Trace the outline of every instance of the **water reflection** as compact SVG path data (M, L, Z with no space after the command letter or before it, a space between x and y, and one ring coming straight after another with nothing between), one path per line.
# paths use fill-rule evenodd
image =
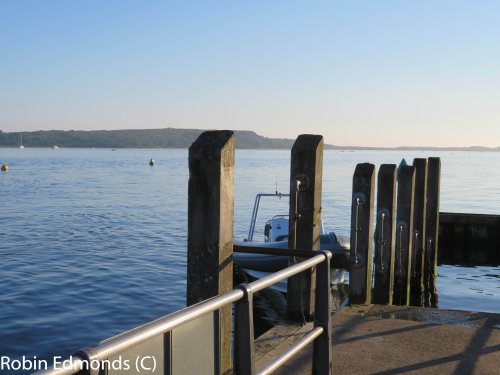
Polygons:
M499 313L500 305L500 267L491 267L485 266L471 267L444 265L438 267L438 272L437 285L439 293L439 307L444 308L460 310Z

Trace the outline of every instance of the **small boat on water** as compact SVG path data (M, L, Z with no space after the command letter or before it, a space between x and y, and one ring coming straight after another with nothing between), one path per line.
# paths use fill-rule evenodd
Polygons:
M235 245L239 245L247 247L265 247L279 249L288 249L289 215L282 214L274 215L271 219L266 222L264 229L264 242L254 241L254 237L255 227L260 206L261 198L268 197L279 199L285 197L289 197L289 194L282 194L277 192L274 194L257 194L254 205L253 212L249 228L248 237L242 241L235 241ZM239 266L249 270L263 272L275 272L285 268L288 266L289 257L281 255L257 254L251 253L239 253L235 252L233 256L234 263ZM346 257L350 249L350 242L348 238L343 236L338 235L333 232L326 232L321 224L320 247L323 250L330 250L334 257ZM340 279L343 279L343 275Z

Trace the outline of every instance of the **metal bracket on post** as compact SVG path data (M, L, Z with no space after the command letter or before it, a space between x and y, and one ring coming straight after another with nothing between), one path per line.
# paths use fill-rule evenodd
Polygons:
M419 239L421 235L420 231L418 230L414 230L413 233L413 248L416 253L422 252L423 249L421 247L417 247L418 242L419 244ZM418 275L418 271L416 267L412 266L413 271L412 276L414 278L416 278Z
M234 320L235 340L235 358L234 363L236 375L255 375L254 341L253 308L253 290L246 284L241 284L236 287L244 292L244 297L235 304L235 316Z
M305 191L309 189L311 184L310 177L303 173L299 173L295 178L296 183L299 182L296 186L296 191Z
M381 209L378 213L377 223L378 233L377 235L378 239L379 248L380 250L378 254L376 254L378 262L375 263L376 272L380 273L384 273L388 272L389 266L384 260L384 251L387 244L387 239L384 238L384 225L390 225L390 214L389 210L385 209Z
M426 247L428 250L426 255L425 253L425 260L428 268L431 268L432 266L431 264L430 249L432 249L433 244L433 240L432 237L428 236L426 242Z
M366 198L365 194L361 193L362 192L358 192L353 195L353 199L354 203L355 203L359 206L363 206L366 202Z
M358 234L363 228L359 226L359 207L363 206L366 202L366 197L362 192L358 192L353 195L353 202L356 206L355 217L355 235L354 250L351 256L351 267L360 267L365 265L365 260L362 255L359 254L358 249Z
M397 240L397 251L398 249L397 255L398 263L396 267L396 275L402 277L406 276L406 271L403 266L402 261L402 255L405 250L403 242L403 237L406 231L408 226L406 222L404 221L399 221L396 226Z
M301 219L301 213L299 213L299 192L302 192L308 190L310 186L310 179L305 173L299 173L294 179L294 185L293 189L295 202L295 210L293 218L293 225L295 226L296 222ZM296 243L296 238L294 238L294 243ZM296 229L295 232L296 234Z

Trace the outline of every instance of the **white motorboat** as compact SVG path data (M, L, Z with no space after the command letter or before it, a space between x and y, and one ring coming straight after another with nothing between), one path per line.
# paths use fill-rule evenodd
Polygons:
M244 241L235 241L235 245L250 247L262 247L278 249L288 249L289 216L284 214L274 216L266 222L264 229L264 242L254 241L254 237L255 227L260 206L261 198L265 197L278 198L289 197L289 194L282 194L277 192L274 194L257 194L255 201L249 229L248 236ZM289 256L283 255L276 255L234 252L233 259L235 264L246 269L263 272L274 272L288 267ZM325 232L322 223L320 238L320 248L323 250L330 250L333 254L332 266L336 268L345 268L349 254L350 244L349 239L343 236L336 235L334 232Z

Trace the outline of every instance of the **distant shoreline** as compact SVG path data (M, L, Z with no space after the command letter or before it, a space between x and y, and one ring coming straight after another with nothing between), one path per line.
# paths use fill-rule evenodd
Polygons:
M22 145L28 148L51 148L55 146L63 148L74 148L125 149L129 148L140 149L187 149L204 130L198 129L186 129L167 128L163 129L143 129L84 131L62 131L58 130L23 132L0 132L0 147L18 147ZM264 137L252 131L234 131L236 138L236 148L241 149L254 149L258 150L267 149L272 150L289 149L293 146L294 140L282 138L270 138ZM424 146L420 147L412 146L384 147L341 146L325 144L324 150L355 151L362 150L385 151L465 151L496 152L500 151L500 147L495 148L478 146L462 147L440 147Z
M479 149L467 148L371 148L355 147L351 148L337 147L325 147L325 151L339 151L344 152L367 151L418 151L461 152L487 152L491 153L496 152L500 152L500 149L494 148ZM111 151L132 149L139 150L188 150L188 147L108 147L94 147L72 146L60 147L60 149L79 149L92 150L90 149L103 150L108 149ZM288 150L285 148L245 148L237 147L238 150L279 151ZM26 146L25 149L52 149L52 147L44 146ZM0 149L19 149L19 146L10 146L0 145Z

